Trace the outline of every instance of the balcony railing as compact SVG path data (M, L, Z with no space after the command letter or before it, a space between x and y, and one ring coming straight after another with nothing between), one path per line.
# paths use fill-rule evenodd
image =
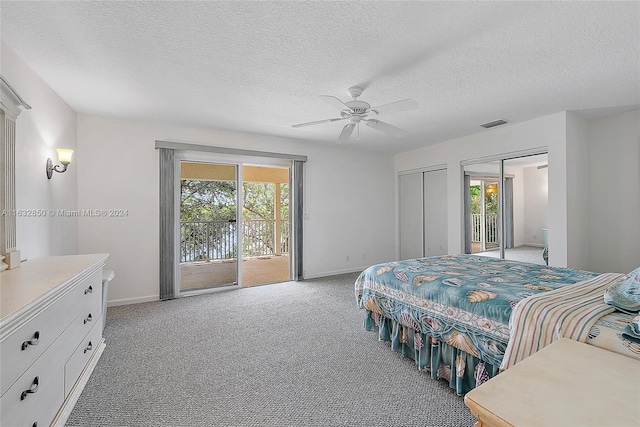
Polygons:
M180 262L187 262L232 259L237 257L237 243L236 239L237 223L233 221L187 221L181 222L180 235ZM243 225L243 247L242 256L257 256L278 255L289 252L289 227L288 220L282 220L280 236L275 236L275 220L244 220Z
M482 219L485 218L485 243L488 245L497 245L498 241L498 215L493 215L471 214L472 243L478 243L482 242Z

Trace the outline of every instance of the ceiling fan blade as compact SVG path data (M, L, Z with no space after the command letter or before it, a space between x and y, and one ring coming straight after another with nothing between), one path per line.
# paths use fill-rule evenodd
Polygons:
M371 108L371 110L376 112L379 114L390 114L417 109L419 104L414 100L410 99L406 99L404 100L398 101L391 103L386 104Z
M365 121L367 125L375 129L396 137L401 137L408 133L404 130L381 121L374 119L369 119Z
M356 123L350 123L346 125L345 125L339 137L337 142L339 143L343 143L348 141L356 126Z
M295 128L309 126L314 125L331 122L343 120L346 118L331 118L333 119L328 119L317 121L303 123L291 125Z
M328 103L337 108L340 110L345 110L343 109L351 110L347 105L338 98L334 96L328 95L321 95L319 96L328 102Z

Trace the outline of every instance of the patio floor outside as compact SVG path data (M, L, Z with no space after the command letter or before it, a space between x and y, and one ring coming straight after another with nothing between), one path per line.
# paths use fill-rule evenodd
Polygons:
M224 260L216 260L186 263L181 263L180 267L181 275L181 290L193 290L231 284L236 282L236 264L235 259L226 259ZM247 257L242 260L243 282L244 287L287 281L290 279L289 255L279 256L271 255L269 256Z

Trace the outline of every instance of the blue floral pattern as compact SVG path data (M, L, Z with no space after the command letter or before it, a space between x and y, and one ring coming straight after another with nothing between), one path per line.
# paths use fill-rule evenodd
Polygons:
M358 306L367 310L365 325L366 330L379 330L380 339L392 341L392 347L417 361L420 369L431 369L432 375L443 367L429 368L442 362L441 355L446 353L450 363L445 363L444 370L468 383L461 386L450 385L462 394L475 386L476 377L486 380L494 372L491 367L499 367L509 339L509 320L513 307L524 298L597 276L596 273L469 255L451 255L392 262L371 266L361 273L355 284L355 293ZM434 345L438 347L438 358L433 355ZM399 337L394 344L394 334ZM421 335L415 339L414 333Z

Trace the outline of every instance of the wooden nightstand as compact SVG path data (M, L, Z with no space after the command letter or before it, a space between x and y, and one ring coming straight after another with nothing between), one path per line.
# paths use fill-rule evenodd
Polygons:
M609 427L640 426L640 362L636 360L586 344L562 338L466 394L465 403L477 419L476 427L537 426L554 427L585 426Z

